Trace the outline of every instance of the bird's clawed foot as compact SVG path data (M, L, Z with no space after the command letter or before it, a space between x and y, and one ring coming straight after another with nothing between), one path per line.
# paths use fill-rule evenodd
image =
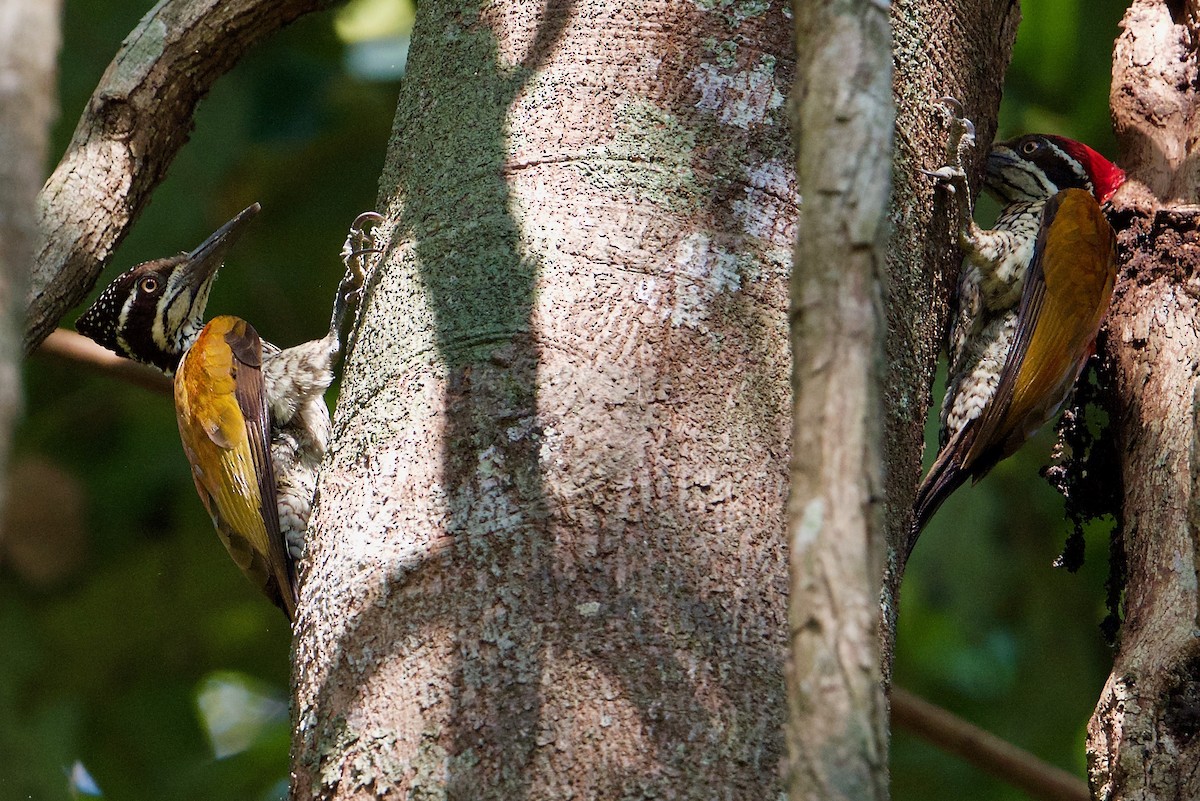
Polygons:
M961 197L969 197L965 171L963 167L964 155L975 145L975 128L973 123L963 115L964 109L959 101L951 97L944 97L935 101L935 105L947 120L949 129L945 155L945 166L935 170L921 170L921 172L935 179L939 185L944 187L953 194L960 193Z
M345 272L339 284L332 316L329 336L334 344L335 352L339 347L343 319L349 303L354 302L357 315L368 274L374 269L384 249L383 232L379 228L384 216L369 210L357 216L351 226L340 254L345 266Z
M342 249L341 256L347 270L342 285L349 285L353 292L361 292L365 282L367 273L374 268L379 256L383 251L379 227L384 218L373 210L359 214L352 223Z

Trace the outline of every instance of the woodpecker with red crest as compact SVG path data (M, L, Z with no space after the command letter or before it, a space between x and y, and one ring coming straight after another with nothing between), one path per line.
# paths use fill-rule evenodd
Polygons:
M154 366L174 379L174 396L181 438L197 490L221 539L239 569L293 620L298 599L296 561L301 555L319 469L332 427L324 396L341 350L340 334L348 303L362 290L362 253L375 252L361 226L380 217L368 212L354 222L343 253L347 271L339 284L328 333L322 338L283 350L261 339L251 324L234 316L219 316L204 325L203 317L212 284L229 250L260 209L255 203L229 221L192 252L140 264L117 277L75 323L78 331L121 356Z
M949 377L942 407L939 455L917 491L906 559L923 528L943 501L968 478L978 481L998 462L1016 452L1033 433L1055 416L1095 348L1095 339L1110 300L1115 278L1115 237L1101 209L1125 179L1123 171L1086 145L1058 136L1031 134L995 144L987 157L984 189L1004 205L993 229L984 231L973 220L972 200L962 166L962 154L973 145L974 130L970 121L960 117L956 101L945 101L953 109L946 167L931 173L956 197L960 219L959 242L965 253L949 342Z

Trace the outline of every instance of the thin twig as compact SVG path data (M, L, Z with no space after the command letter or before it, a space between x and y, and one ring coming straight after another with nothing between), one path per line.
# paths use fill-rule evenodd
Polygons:
M898 687L893 687L891 695L893 725L907 730L945 751L1018 788L1033 798L1048 801L1090 801L1091 795L1085 782L1073 775L919 697Z
M40 355L72 362L115 379L127 382L170 397L173 393L171 380L153 368L120 357L81 335L65 329L56 329L44 340L36 353Z

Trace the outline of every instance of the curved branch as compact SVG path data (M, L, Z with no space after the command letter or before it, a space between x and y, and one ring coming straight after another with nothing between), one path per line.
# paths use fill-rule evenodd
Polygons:
M167 0L155 6L126 39L90 99L63 158L39 195L36 258L32 271L24 345L27 355L51 332L64 312L80 301L95 282L103 266L140 213L190 133L195 107L219 77L229 71L249 48L302 15L331 6L334 0Z

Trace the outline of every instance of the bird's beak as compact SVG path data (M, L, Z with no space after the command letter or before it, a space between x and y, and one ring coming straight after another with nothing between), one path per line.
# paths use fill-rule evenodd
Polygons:
M241 236L261 208L257 202L242 211L212 234L200 245L188 254L180 270L181 286L199 287L212 278L224 262L226 254L232 246Z
M259 204L254 203L221 227L190 253L184 254L177 267L171 271L166 292L160 305L161 335L166 344L161 345L163 350L181 352L187 349L201 329L203 316L214 279L230 248L240 237L260 209Z
M989 151L986 162L986 171L988 175L1000 175L1003 169L1017 162L1018 158L1014 151L1010 148L1006 146L995 146Z

